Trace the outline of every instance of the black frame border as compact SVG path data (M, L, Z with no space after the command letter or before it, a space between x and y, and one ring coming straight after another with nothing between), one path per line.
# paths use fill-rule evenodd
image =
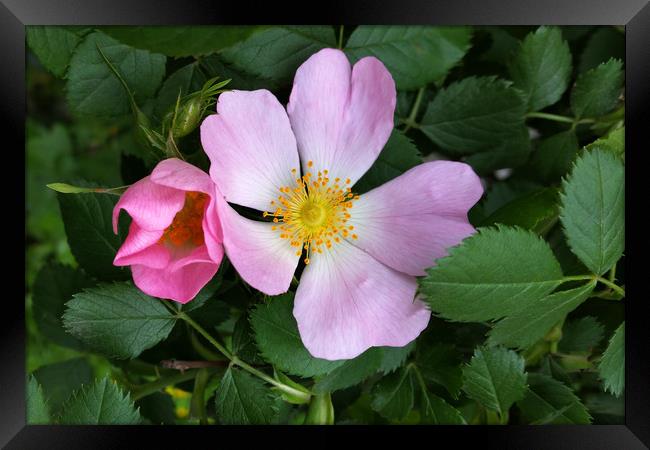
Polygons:
M464 427L461 432L453 427L329 427L190 427L122 426L37 426L25 424L25 306L13 295L5 299L3 325L0 329L0 399L0 444L12 449L49 448L98 448L129 448L142 438L148 443L164 438L167 445L194 442L199 433L216 432L222 437L215 444L223 443L226 433L233 438L246 437L246 444L269 442L273 436L285 442L281 435L287 432L298 435L316 432L327 442L330 435L335 438L361 433L368 437L401 437L405 433L425 433L429 436L452 438L455 443L475 442L487 448L571 449L650 448L650 336L641 283L644 268L633 261L640 260L649 246L647 237L642 237L643 221L631 217L635 209L641 210L643 198L642 184L644 127L649 122L650 86L650 7L647 0L439 0L385 0L380 4L371 0L331 0L320 7L304 4L305 8L283 8L276 3L248 0L227 3L215 0L155 0L102 2L98 0L2 0L0 7L0 52L2 64L0 71L0 113L3 141L14 145L5 144L5 156L15 156L25 144L26 93L25 86L25 25L175 25L281 23L341 23L467 25L626 25L626 145L628 149L626 169L626 236L626 273L628 297L625 303L626 329L626 358L625 425ZM16 185L25 187L25 173L10 169L3 175L17 178L4 181L5 204L15 212L25 205L25 189L15 189ZM7 236L17 236L24 231L24 222L8 220L1 222ZM25 255L17 247L12 260L25 262ZM26 164L24 155L18 161Z

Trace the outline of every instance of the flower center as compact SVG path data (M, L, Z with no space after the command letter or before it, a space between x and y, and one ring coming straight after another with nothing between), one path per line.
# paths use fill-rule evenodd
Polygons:
M170 245L174 247L181 247L190 246L194 247L202 245L204 241L203 229L202 224L205 206L208 198L206 194L200 192L188 191L185 195L185 200L183 208L176 214L170 226L166 228L163 235L158 242Z
M303 248L306 252L305 263L309 265L311 253L322 253L322 247L330 248L334 244L340 242L342 238L350 237L357 240L357 235L352 233L354 226L346 224L351 216L350 211L353 201L360 197L352 193L349 187L351 180L347 179L343 181L339 178L331 180L328 175L329 171L325 169L314 175L309 171L302 176L295 178L295 184L291 186L284 186L279 189L281 194L275 200L271 201L271 212L264 211L263 217L271 216L276 225L272 226L272 230L279 230L281 238L289 240L291 246L296 247L296 255L301 255ZM292 169L292 175L296 176L298 170ZM308 167L312 167L313 163L309 160Z

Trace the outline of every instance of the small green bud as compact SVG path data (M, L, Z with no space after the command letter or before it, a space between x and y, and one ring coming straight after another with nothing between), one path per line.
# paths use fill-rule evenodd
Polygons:
M181 105L176 116L173 126L172 132L174 137L177 138L183 137L191 133L199 124L201 119L203 106L203 101L199 95L191 98Z

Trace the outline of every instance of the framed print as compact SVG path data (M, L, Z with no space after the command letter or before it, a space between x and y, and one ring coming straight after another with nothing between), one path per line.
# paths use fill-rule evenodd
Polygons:
M408 2L335 2L319 13L283 12L274 5L195 2L84 3L6 2L1 6L3 115L5 128L8 207L25 207L25 223L6 214L7 243L24 230L26 247L7 256L7 270L25 263L25 303L7 298L2 350L0 442L8 448L128 448L134 438L186 444L189 432L271 443L287 434L363 434L369 438L436 433L490 448L646 448L650 442L648 336L642 288L644 239L640 235L643 189L644 125L648 101L650 7L642 0L613 5L597 2Z

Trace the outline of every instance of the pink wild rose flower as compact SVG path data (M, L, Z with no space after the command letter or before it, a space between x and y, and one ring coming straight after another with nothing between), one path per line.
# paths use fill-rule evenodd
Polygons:
M215 184L207 174L194 166L175 158L162 160L154 169L150 175L135 183L123 194L113 210L113 229L117 234L118 216L123 208L132 218L128 235L114 259L114 266L131 266L133 281L139 289L150 295L186 303L193 299L202 287L216 274L224 253L215 199L221 196L217 193Z
M468 222L467 211L479 200L483 191L480 181L469 165L457 162L439 161L424 163L362 196L353 194L352 186L373 165L392 132L397 89L389 72L376 57L364 57L352 67L342 51L327 48L311 56L296 72L287 111L268 90L226 92L219 96L216 115L208 116L201 125L201 142L211 161L210 174L227 201L262 211L268 222L245 219L223 201L218 202L227 255L244 280L269 296L287 292L301 256L306 264L296 292L293 312L303 343L313 356L330 360L354 358L372 346L404 346L416 338L427 325L431 314L422 301L415 299L418 277L451 247L476 231Z

